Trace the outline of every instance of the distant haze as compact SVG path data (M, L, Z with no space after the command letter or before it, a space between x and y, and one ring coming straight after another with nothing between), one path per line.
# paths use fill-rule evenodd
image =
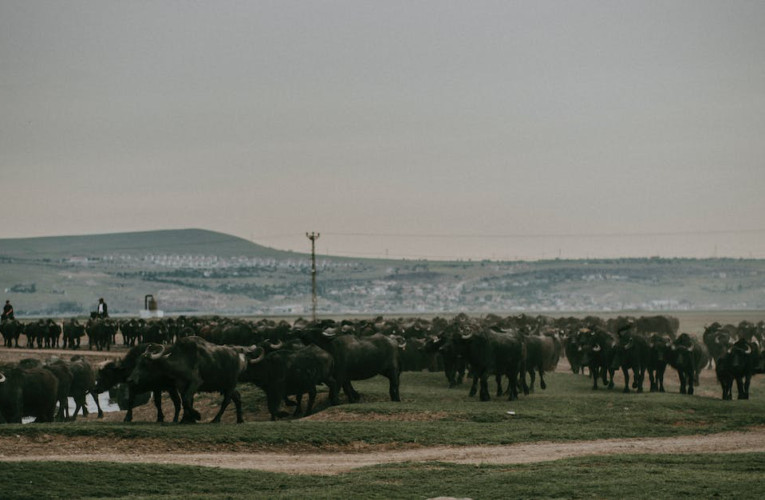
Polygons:
M202 227L236 235L276 248L309 251L305 231L319 231L318 251L341 255L425 258L522 259L632 256L765 257L765 1L528 2L290 2L153 2L4 0L0 5L0 238Z

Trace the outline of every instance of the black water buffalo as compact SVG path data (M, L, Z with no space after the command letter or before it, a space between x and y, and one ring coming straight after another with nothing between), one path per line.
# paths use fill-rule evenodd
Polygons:
M51 371L39 368L24 369L20 368L14 368L0 372L0 423L22 423L22 417L30 416L35 417L35 422L53 422L58 392L58 381L56 377Z
M18 342L20 335L23 331L23 325L16 320L7 319L0 322L0 333L2 334L4 341L3 346L9 348L13 347L15 341L15 347L19 347Z
M671 352L671 347L673 339L668 335L655 333L649 337L649 347L648 370L651 392L665 392L664 383L664 376L667 364L669 363Z
M63 335L62 348L78 349L80 347L81 339L86 333L84 325L80 324L75 318L69 320L65 320L63 324Z
M133 408L140 405L145 393L153 393L154 404L157 410L157 422L164 422L164 415L162 409L162 390L167 392L174 405L174 415L173 422L177 422L181 407L181 401L173 380L159 373L155 374L155 378L147 377L142 385L128 383L128 378L135 368L140 356L145 353L151 344L139 344L128 351L124 358L116 361L109 361L101 366L96 376L96 385L95 392L100 393L114 388L120 384L125 384L127 388L126 415L123 421L131 423L133 415Z
M446 377L450 388L462 383L465 375L466 365L465 360L451 335L442 333L440 336L434 335L430 336L423 348L424 352L435 353L441 356Z
M222 416L229 403L233 400L236 407L237 423L243 423L240 395L236 388L239 377L246 370L250 356L257 348L241 352L237 348L212 344L199 337L191 336L179 340L173 346L156 345L156 352L153 347L140 355L135 368L128 378L128 382L141 386L162 376L172 379L181 396L184 412L181 423L194 423L202 417L193 407L193 397L197 391L208 392L220 392L223 396L221 407L211 423L219 423Z
M334 378L340 388L342 388L351 403L357 401L361 398L350 383L354 380L363 380L371 378L379 374L389 379L389 394L392 401L400 401L399 386L400 375L399 344L396 340L382 334L376 334L361 338L351 334L338 334L338 327L322 330L313 328L303 332L303 341L308 344L315 344L330 353L334 361Z
M677 370L680 381L680 393L692 395L694 384L698 386L700 371L707 365L709 358L707 348L699 341L686 333L682 333L671 345L671 355L670 364Z
M480 401L486 401L490 399L488 388L488 377L493 373L497 379L497 392L498 396L502 395L501 376L507 376L509 380L508 385L508 400L518 399L518 392L519 380L525 394L528 394L528 387L525 381L526 364L526 345L521 335L511 331L503 331L499 332L483 328L477 325L462 326L460 336L455 339L466 360L470 364L474 379L473 386L480 380Z
M615 340L611 334L603 330L599 330L580 331L580 337L579 348L582 354L581 363L588 367L593 380L593 390L597 390L598 378L602 378L602 383L610 389L614 387L613 377L615 369L611 366L612 351Z
M749 399L749 388L752 376L758 370L760 362L760 346L757 340L750 342L742 338L731 345L725 354L717 359L716 371L718 380L722 387L722 399L727 400L732 399L732 382L736 382L738 395L737 399Z
M710 325L706 326L702 338L709 354L708 368L712 368L712 363L725 354L730 345L736 340L736 328L732 325L722 325L717 322L715 322Z
M328 352L315 345L292 350L277 350L250 360L248 369L240 376L240 380L254 383L266 393L269 412L273 421L279 416L285 416L279 410L281 402L289 395L295 394L297 402L294 417L302 414L302 395L308 393L309 397L305 414L306 416L311 414L317 392L316 386L322 383L329 387L331 404L338 404L338 386L333 376L334 368L334 360Z
M28 323L24 326L24 332L27 337L27 341L26 348L34 348L36 343L38 348L42 348L44 340L47 336L48 332L46 320L40 319L39 320Z
M625 331L630 331L647 335L656 333L669 335L674 338L679 328L679 320L675 317L660 315L655 316L642 316L638 318L620 316L616 318L610 319L607 322L608 331L617 335Z
M584 370L587 364L582 363L584 335L589 333L590 329L583 329L570 332L563 337L564 351L565 356L569 362L571 369L574 374L584 374Z
M98 413L98 418L103 418L103 413L98 399L98 395L95 390L95 370L87 359L79 354L71 357L69 362L61 360L61 362L66 364L71 371L73 377L70 392L70 396L74 399L75 405L75 410L71 416L71 420L75 420L81 408L83 416L87 416L88 412L87 408L86 399L87 394L90 394L96 405Z
M119 321L119 328L123 338L123 344L127 346L133 346L137 343L141 343L139 332L142 326L140 320L134 318L127 320Z
M539 371L540 385L541 389L546 390L546 383L544 379L544 371L554 371L557 366L560 355L560 345L559 341L556 337L544 335L529 335L525 337L526 349L526 369L530 376L529 391L534 392L535 375L535 371Z
M633 388L637 388L637 392L643 392L643 385L645 373L649 362L650 354L649 342L644 335L638 333L624 332L612 348L611 361L611 369L621 368L624 378L624 393L630 392L630 383L629 370L633 370Z
M58 348L62 331L61 326L52 319L48 318L46 323L47 323L47 332L44 342L45 348Z
M118 327L114 321L103 318L99 318L95 319L91 318L87 323L86 330L89 340L89 349L92 350L94 346L100 351L104 349L109 351Z
M58 381L57 394L57 400L59 405L59 409L55 416L56 421L66 421L69 417L69 411L68 398L71 391L71 385L73 381L73 375L67 364L59 359L54 357L44 363L37 359L24 359L19 362L18 367L24 369L36 368L45 369L54 374Z
M416 337L411 337L406 340L406 345L400 353L401 371L421 371L423 370L436 371L435 367L437 366L436 354L429 350L425 349L427 339Z

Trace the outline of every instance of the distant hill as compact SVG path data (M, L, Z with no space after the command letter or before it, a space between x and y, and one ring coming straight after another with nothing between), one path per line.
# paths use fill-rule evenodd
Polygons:
M765 310L765 260L729 259L645 259L555 260L533 262L388 260L322 256L317 259L318 312L325 314L411 314L448 312L495 313L571 311ZM198 313L278 315L300 315L311 311L311 255L275 250L228 234L198 229L187 229L110 234L16 239L0 239L0 289L4 298L12 301L19 316L49 315L68 316L92 312L99 297L105 297L113 314L135 315L143 306L143 295L153 294L162 309L171 314Z
M273 249L259 245L238 237L214 231L199 229L180 229L91 235L42 237L11 239L0 239L0 256L18 256L59 258L67 256L76 256L99 255L114 253L133 255L142 255L147 253L205 255L217 255L222 257L241 256L267 258L290 258L300 254Z

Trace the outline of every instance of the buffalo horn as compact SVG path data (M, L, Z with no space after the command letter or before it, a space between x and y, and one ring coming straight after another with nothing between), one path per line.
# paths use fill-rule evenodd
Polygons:
M330 338L334 338L336 335L336 331L333 329L329 329L324 331L323 330L322 335L325 337Z
M718 336L715 337L715 342L716 344L720 344L721 343L720 341L720 337Z
M595 344L595 345L592 349L593 352L600 352L601 350L601 346L599 344Z
M745 349L745 354L751 354L752 350L751 346L747 343L746 350Z
M688 352L693 352L693 346L687 346L685 347Z
M676 350L676 345L672 344L671 346L671 350L674 351Z
M283 345L283 343L280 339L277 344L274 344L269 342L269 345L272 350L276 350L280 349Z
M473 335L472 331L471 333L463 334L461 334L461 338L465 340L466 340L470 339Z
M0 373L0 383L4 383L6 380L6 376L5 378L4 374Z
M624 347L625 350L628 350L632 348L633 346L634 340L631 338Z
M261 349L261 351L258 357L249 361L249 364L256 364L263 360L263 359L265 356L265 351Z
M160 346L160 350L156 353L150 353L149 355L149 359L153 361L159 360L163 355L165 351L165 346Z

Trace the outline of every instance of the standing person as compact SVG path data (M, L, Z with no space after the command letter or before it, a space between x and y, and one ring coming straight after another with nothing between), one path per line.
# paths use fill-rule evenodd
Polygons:
M108 316L108 308L103 298L99 298L99 300L97 308L97 313L98 317L103 318L109 317Z
M14 314L13 306L11 305L9 300L6 300L5 306L4 306L1 320L7 320L5 319L11 320L15 319Z

